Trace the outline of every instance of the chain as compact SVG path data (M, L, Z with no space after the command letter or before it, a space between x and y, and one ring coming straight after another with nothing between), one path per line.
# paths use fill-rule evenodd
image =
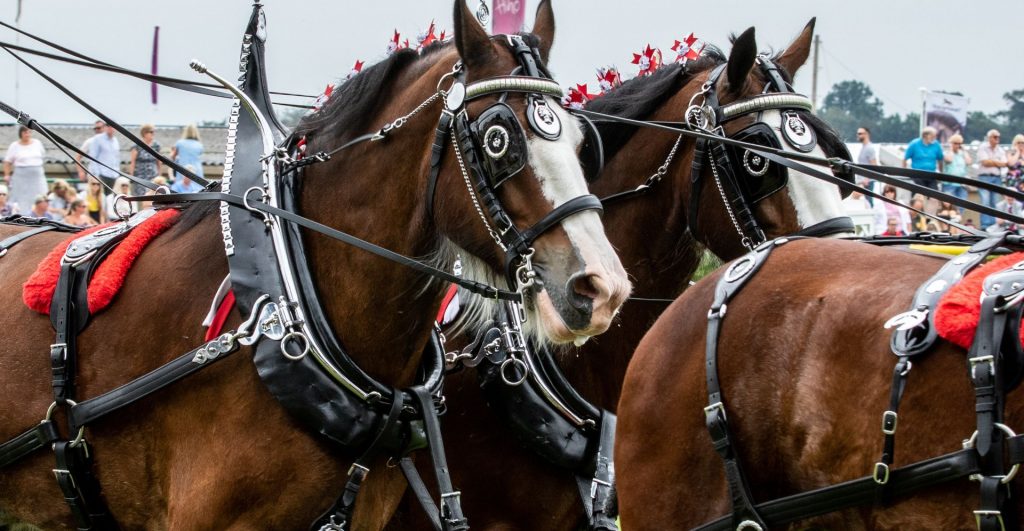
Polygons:
M403 127L407 122L407 121L443 95L441 91L435 93L407 114L398 118L392 122L385 125L373 138L373 140L380 140L384 138L393 130Z
M750 238L746 236L737 220L722 186L713 155L709 150L708 156L714 179L717 189L723 201L724 206L729 217L734 227L741 239L742 244L749 250L753 250L754 245Z
M642 188L647 188L659 182L667 174L669 166L674 158L683 138L683 135L679 135L676 140L667 157L663 164L657 168L656 172L648 177Z
M454 150L463 179L467 187L471 199L475 209L483 222L487 230L498 246L505 252L507 252L507 248L501 240L500 236L491 226L482 210L473 187L460 150L454 135L451 135L451 139Z

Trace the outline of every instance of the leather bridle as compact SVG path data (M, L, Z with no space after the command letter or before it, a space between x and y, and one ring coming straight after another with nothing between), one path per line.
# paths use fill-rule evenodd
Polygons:
M521 290L532 285L535 277L531 262L533 241L568 217L586 210L604 211L601 201L592 194L581 195L558 205L533 225L525 229L519 229L508 214L497 194L501 185L525 167L528 155L524 130L515 114L504 102L509 92L525 93L529 126L538 136L553 141L559 138L563 126L545 97L561 97L563 89L541 70L539 51L530 47L519 35L509 35L506 42L521 65L511 75L465 84L465 68L458 63L453 71L454 82L444 94L445 105L436 128L426 202L432 218L438 177L447 140L454 129L453 144L459 167L477 211L492 238L505 254L506 276L510 288ZM471 121L466 106L469 101L492 94L501 94L500 100Z
M818 144L813 129L800 118L798 111L812 111L812 103L809 98L793 92L775 64L767 56L757 57L757 64L768 80L763 94L724 105L720 104L715 88L727 64L718 65L711 73L699 92L692 97L685 115L685 125L688 129L778 149L782 146L772 127L761 119L761 114L770 110L782 111L781 135L787 144L802 153L811 152ZM768 240L752 209L754 204L784 188L788 179L788 170L767 157L700 136L697 140L691 171L691 191L688 226L692 233L697 229L704 164L708 164L727 213L744 246L750 250ZM800 231L800 235L815 236L853 230L853 223L847 216L826 221ZM727 136L724 131L724 123L754 113L758 114L759 120L735 134ZM841 176L851 182L853 178Z

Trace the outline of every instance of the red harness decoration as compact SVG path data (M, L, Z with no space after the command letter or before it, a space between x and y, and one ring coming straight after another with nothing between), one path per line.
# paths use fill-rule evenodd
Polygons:
M980 315L980 299L984 280L989 275L1006 269L1023 260L1024 253L1017 253L1001 257L975 269L949 290L942 298L937 308L934 323L939 336L967 350L973 342ZM1021 328L1022 344L1024 344L1024 327Z
M176 221L179 211L172 209L160 211L133 229L120 244L115 247L98 267L90 281L87 291L89 312L95 314L108 306L121 288L130 267L149 242L168 228ZM23 300L30 309L45 315L49 315L50 307L61 267L61 260L71 242L83 236L113 225L109 223L74 234L57 245L42 261L35 271L23 285Z

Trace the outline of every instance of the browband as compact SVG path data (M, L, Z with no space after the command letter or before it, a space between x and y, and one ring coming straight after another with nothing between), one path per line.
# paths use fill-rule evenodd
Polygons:
M564 97L563 91L560 85L553 81L541 78L521 76L500 76L471 83L466 86L466 101L493 93L514 92L537 93L558 98Z
M721 117L723 121L750 113L773 109L796 109L809 111L813 110L813 104L808 97L793 93L774 93L770 94L761 94L745 100L721 106Z

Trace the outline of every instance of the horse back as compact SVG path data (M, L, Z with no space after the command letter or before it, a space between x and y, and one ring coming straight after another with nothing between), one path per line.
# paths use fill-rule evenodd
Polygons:
M882 450L881 415L887 407L895 357L888 348L891 332L882 326L891 317L908 309L914 293L945 261L895 250L836 240L794 241L776 248L763 267L728 304L718 346L720 380L730 426L757 503L869 475ZM616 456L623 526L640 528L692 527L729 513L730 507L722 465L705 427L702 409L707 403L705 364L707 316L722 269L687 291L663 314L638 347L627 374L620 404ZM965 368L965 351L943 341L915 361L900 412L896 467L955 451L975 428L974 399ZM934 488L881 509L854 509L799 523L847 528L947 528L972 526L977 490L955 482L953 487ZM1009 395L1007 414L1010 422L1024 420L1018 393ZM665 494L653 499L644 495L653 491Z

